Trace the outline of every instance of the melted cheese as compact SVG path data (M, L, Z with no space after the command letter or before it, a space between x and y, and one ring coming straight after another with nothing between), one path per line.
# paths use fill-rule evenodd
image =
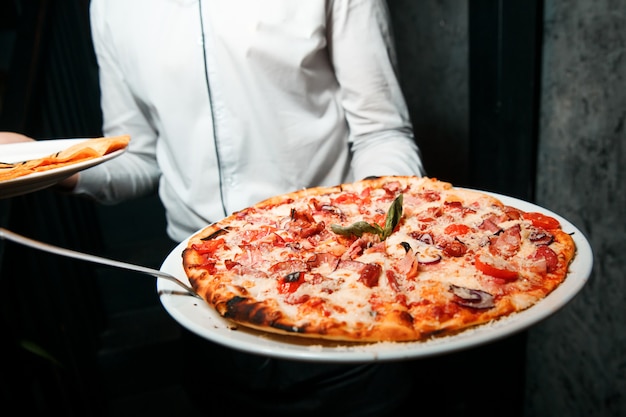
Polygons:
M275 300L285 315L294 318L295 326L318 320L317 316L302 316L302 309L307 299L324 299L322 309L337 323L376 325L377 313L370 300L375 299L390 303L396 302L401 294L404 298L406 308L421 303L428 297L452 302L454 296L447 289L451 285L485 291L498 297L514 287L523 289L532 284L525 278L513 284L501 282L480 272L473 267L474 255L489 250L489 242L494 233L480 228L484 220L494 214L503 214L493 204L493 199L476 192L444 188L438 189L435 194L422 193L432 185L429 180L411 179L409 189L405 189L404 215L400 224L384 243L384 250L368 250L379 241L377 237L367 236L361 241L364 247L348 248L352 240L337 236L330 229L331 224L349 225L359 221L383 221L392 201L387 191L380 189L372 190L369 196L371 204L334 204L335 198L344 196L342 192L306 195L288 204L274 206L267 210L252 211L246 216L229 224L234 232L221 236L227 243L215 253L218 268L226 268L226 261L240 262L252 271L232 277L232 287L245 287L249 295L259 301ZM269 272L272 265L291 259L306 260L316 253L327 253L366 264L379 264L383 270L376 285L370 288L363 283L358 269L322 263L305 273L305 282L291 294L281 295L278 290L281 277ZM299 239L291 218L292 210L312 214L316 222L324 222L325 231ZM522 244L514 260L519 268L524 269L524 259L531 257L536 248L528 240L529 226L521 220L505 220L497 225L503 230L520 224L522 232ZM408 278L397 271L398 264L407 254L408 250L419 264L417 276ZM514 305L519 308L526 308L536 300L532 295L523 294L512 297ZM457 257L446 254L445 246L446 242L463 243L465 253ZM457 236L450 236L446 232L448 226L456 223L468 226L470 232ZM357 195L366 190L364 185L356 183L353 191ZM462 208L447 207L444 202L462 202ZM336 208L333 210L313 210L322 205ZM389 270L396 281L394 286L386 276ZM261 278L253 270L263 271L269 277ZM424 213L437 213L431 219ZM427 234L431 239L420 237L420 233ZM276 239L283 241L277 245Z

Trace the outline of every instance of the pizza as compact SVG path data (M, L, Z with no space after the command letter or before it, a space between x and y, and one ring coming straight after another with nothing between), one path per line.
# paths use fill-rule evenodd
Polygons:
M130 137L126 135L121 136L94 138L85 140L53 154L38 158L25 161L9 163L5 162L0 162L0 181L6 181L21 177L35 173L63 167L77 163L101 157L118 150L126 148L130 141Z
M527 309L543 299L565 280L576 250L574 241L554 217L505 205L490 193L454 187L448 182L426 177L386 176L336 186L305 189L271 198L237 212L207 227L190 237L182 253L182 263L193 289L224 318L235 324L274 334L352 342L391 342L418 341L457 333Z

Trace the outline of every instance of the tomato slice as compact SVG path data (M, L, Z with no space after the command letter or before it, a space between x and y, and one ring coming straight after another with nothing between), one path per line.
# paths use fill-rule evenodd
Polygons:
M559 221L552 217L538 212L526 212L521 215L524 219L529 221L536 227L542 228L548 230L552 229L556 229L560 227Z
M480 271L485 274L490 276L508 281L512 281L518 278L518 274L517 271L511 270L503 266L496 266L481 258L478 254L475 259L475 267Z
M354 193L343 193L333 200L333 203L339 204L342 203L347 203L345 204L354 203L359 203L360 199L358 195Z
M218 239L213 239L201 242L201 243L193 245L193 249L199 253L204 255L209 254L207 255L212 255L219 247L223 245L225 241L222 237Z
M457 236L464 235L470 232L471 228L468 226L464 224L460 223L455 223L448 225L444 230L445 233L451 236Z
M304 283L304 272L299 271L295 272L289 274L285 276L279 281L279 285L278 289L280 294L290 294L296 291L300 286L300 285Z

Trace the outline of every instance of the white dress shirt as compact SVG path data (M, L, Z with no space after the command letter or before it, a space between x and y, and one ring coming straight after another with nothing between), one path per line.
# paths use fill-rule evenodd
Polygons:
M166 211L168 234L178 242L210 223L268 197L311 186L334 185L374 175L421 175L423 170L403 96L396 76L387 7L384 0L203 0L200 5L197 0L92 0L90 8L93 40L100 70L104 135L131 135L129 150L120 157L81 173L76 193L87 194L104 203L112 203L158 190Z

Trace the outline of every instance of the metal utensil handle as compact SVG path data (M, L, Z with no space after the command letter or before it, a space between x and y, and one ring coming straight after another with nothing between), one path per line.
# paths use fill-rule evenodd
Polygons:
M63 248L31 239L0 227L0 238L6 239L14 242L20 244L51 253L81 260L134 271L166 279L175 283L183 288L192 295L200 298L192 288L175 277L167 273L154 269L142 266L114 260Z

